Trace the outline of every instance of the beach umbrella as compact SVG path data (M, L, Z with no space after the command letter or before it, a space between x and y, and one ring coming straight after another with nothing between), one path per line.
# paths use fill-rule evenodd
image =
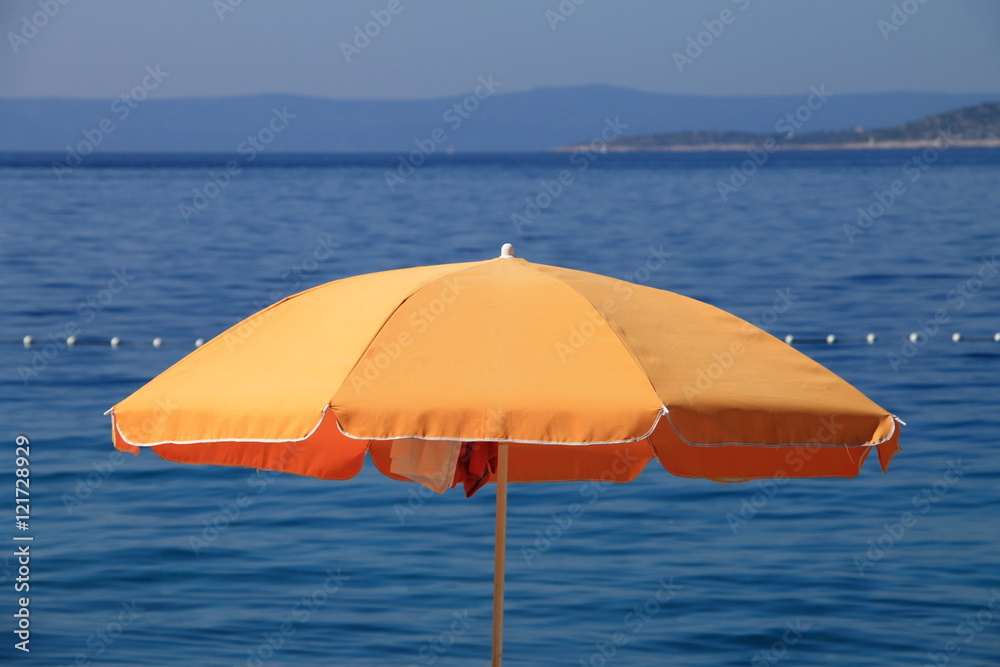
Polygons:
M169 461L249 467L342 481L358 474L367 454L386 477L420 483L439 492L460 483L469 496L485 483L497 483L493 648L494 665L501 661L507 482L630 481L654 458L675 475L730 482L779 477L855 477L873 448L884 471L899 448L898 420L831 371L753 325L708 304L669 292L583 271L526 262L507 244L496 259L378 272L330 282L289 297L249 317L192 352L111 409L114 445L125 452L148 448Z

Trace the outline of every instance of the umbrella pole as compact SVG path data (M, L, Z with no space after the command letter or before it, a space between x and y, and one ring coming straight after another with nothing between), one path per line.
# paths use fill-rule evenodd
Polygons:
M502 662L503 626L504 586L507 493L508 473L508 444L501 442L498 446L498 473L496 503L495 556L494 589L492 655L492 667L500 667Z

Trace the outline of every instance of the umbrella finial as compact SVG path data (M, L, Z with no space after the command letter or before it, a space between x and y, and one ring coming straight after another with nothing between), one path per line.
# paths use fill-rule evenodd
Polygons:
M506 243L502 245L501 251L500 258L511 258L515 256L515 250L513 244Z

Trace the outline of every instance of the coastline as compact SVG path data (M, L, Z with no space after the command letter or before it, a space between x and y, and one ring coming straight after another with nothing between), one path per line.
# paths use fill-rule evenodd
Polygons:
M1000 138L987 140L956 140L945 142L939 139L923 140L864 142L852 143L777 144L766 150L770 152L785 151L873 150L904 150L930 148L1000 148ZM656 146L635 146L607 144L601 148L599 152L616 153L643 152L738 152L763 149L763 142L756 143L708 144L691 144ZM575 144L548 149L546 152L563 153L594 149L590 144Z

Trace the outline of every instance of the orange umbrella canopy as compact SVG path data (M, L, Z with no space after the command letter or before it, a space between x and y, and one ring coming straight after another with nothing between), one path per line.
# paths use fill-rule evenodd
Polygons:
M259 312L195 350L113 408L113 440L119 449L136 452L144 446L171 461L240 466L342 480L358 474L367 451L387 476L420 481L419 468L452 465L457 442L508 442L510 481L631 480L655 457L673 474L724 481L771 477L854 477L874 447L884 470L899 447L895 418L826 368L756 327L717 308L677 294L582 271L531 263L507 253L487 261L421 267L368 274L327 283L287 298Z

